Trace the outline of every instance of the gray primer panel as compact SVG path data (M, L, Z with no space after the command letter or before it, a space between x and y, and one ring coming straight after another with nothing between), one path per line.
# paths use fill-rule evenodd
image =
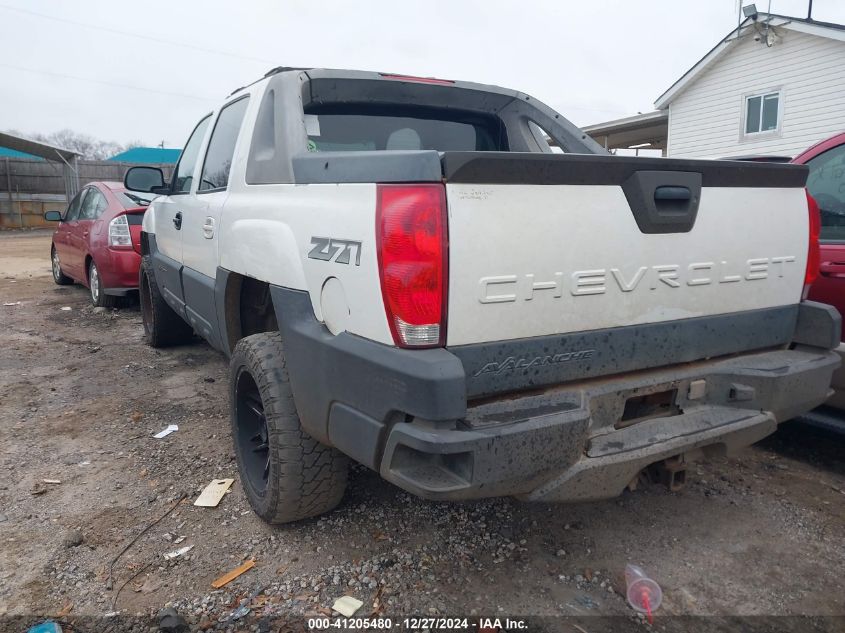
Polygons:
M799 309L797 305L729 314L541 337L450 347L450 351L462 361L466 374L468 398L538 387L588 378L669 365L753 350L786 345L792 340ZM566 357L579 351L581 356Z
M161 293L168 305L184 319L186 319L184 295L181 280L181 263L161 253L157 247L156 234L147 234L149 250L153 265L155 279Z
M215 301L215 280L187 267L182 268L182 280L185 296L187 321L197 333L207 340L212 347L221 350L220 332L217 320L217 311Z

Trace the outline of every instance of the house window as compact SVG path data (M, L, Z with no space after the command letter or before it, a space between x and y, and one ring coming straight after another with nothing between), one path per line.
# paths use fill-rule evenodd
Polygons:
M762 132L773 131L779 129L779 112L780 92L770 92L772 93L759 94L746 97L745 102L745 134L754 134Z

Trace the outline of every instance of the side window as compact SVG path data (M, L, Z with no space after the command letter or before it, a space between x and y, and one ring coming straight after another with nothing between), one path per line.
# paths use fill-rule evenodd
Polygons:
M810 174L807 183L807 189L816 201L819 207L821 216L821 240L845 241L845 144L829 150L809 161Z
M94 220L98 219L107 206L107 201L101 192L92 187L88 189L88 192L82 205L79 215L79 220Z
M248 98L242 98L222 108L218 117L211 136L204 162L198 191L209 191L225 189L228 184L230 171L237 140L248 102Z
M210 121L210 115L207 115L195 128L184 148L174 173L174 177L171 194L189 193L191 187L194 170L198 160L200 147L204 138L206 130Z
M746 135L769 131L777 130L779 126L779 118L780 96L780 92L771 92L771 93L752 95L745 98L745 126L744 130Z
M77 220L81 206L83 198L88 189L83 189L78 192L69 205L64 217L64 221L67 222Z

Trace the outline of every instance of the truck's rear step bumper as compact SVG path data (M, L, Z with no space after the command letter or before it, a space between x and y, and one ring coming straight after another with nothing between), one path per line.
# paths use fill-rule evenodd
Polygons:
M834 352L806 349L779 350L586 382L516 399L494 401L469 409L465 423L457 429L441 429L419 422L395 425L388 436L380 469L382 476L418 496L437 499L459 499L518 494L533 500L575 501L615 497L646 466L676 455L685 454L688 460L705 455L727 453L754 443L774 431L779 423L826 400L831 375L840 360ZM677 389L677 402L682 414L650 419L616 430L629 396ZM705 380L704 396L690 400L690 384L700 389Z
M841 361L835 351L841 326L840 315L832 307L805 301L791 311L790 328L756 350L730 356L716 345L714 353L697 352L705 360L685 363L669 352L662 357L662 368L643 362L641 372L608 365L606 375L533 382L534 391L498 389L497 396L467 401L475 394L466 379L466 362L452 349L405 350L344 333L333 335L315 318L308 292L272 286L271 294L282 336L294 400L303 428L318 441L336 448L410 492L429 498L462 499L502 495L518 495L546 499L588 499L616 495L642 467L674 455L727 450L747 445L774 431L776 424L812 409L827 398L832 373ZM728 323L720 319L709 323L729 337ZM537 367L514 368L514 373L536 375ZM535 343L529 339L512 342L522 349ZM635 351L617 347L626 356ZM772 325L762 319L760 329Z

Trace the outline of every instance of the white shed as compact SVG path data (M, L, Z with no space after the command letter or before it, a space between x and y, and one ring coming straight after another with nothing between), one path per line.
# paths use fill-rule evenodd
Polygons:
M669 112L667 151L668 156L716 158L762 154L792 157L817 142L845 130L845 26L760 12L755 20L748 18L677 81L655 103L656 109Z

